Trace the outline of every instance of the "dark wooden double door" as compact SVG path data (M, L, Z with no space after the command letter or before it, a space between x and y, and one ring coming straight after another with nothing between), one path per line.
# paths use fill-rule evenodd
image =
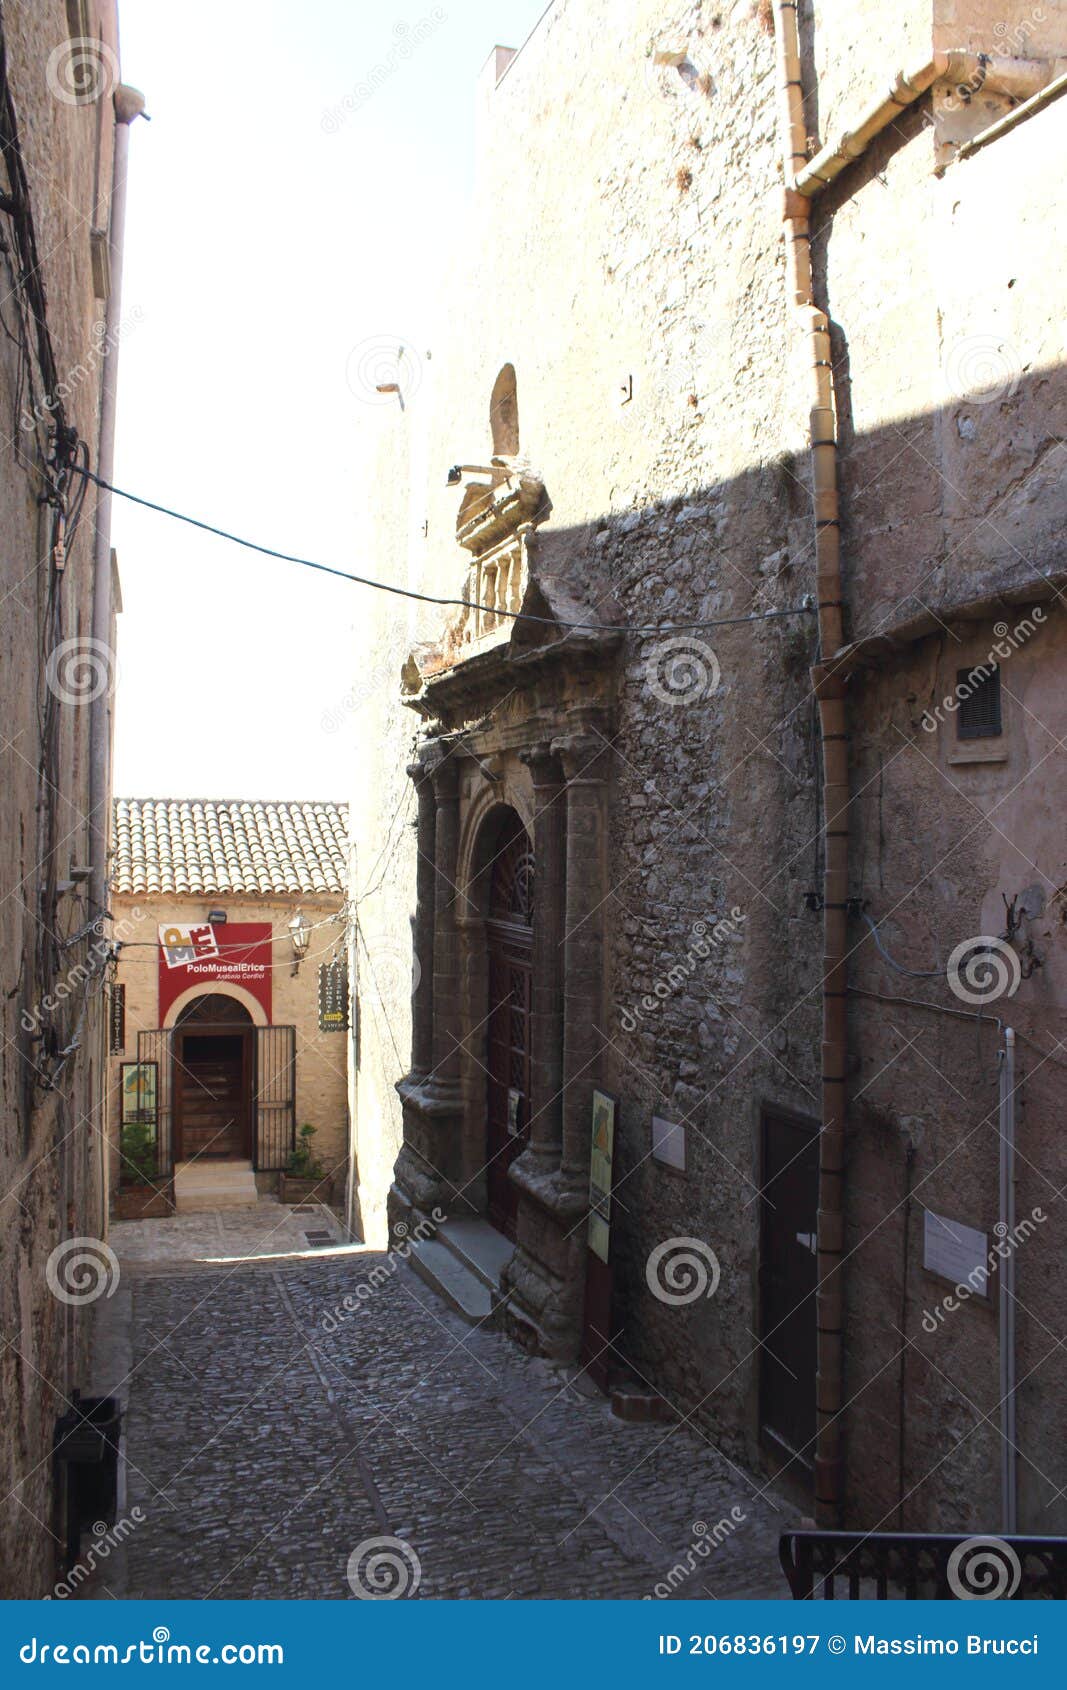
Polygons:
M206 1001L176 1027L172 1039L175 1160L245 1160L251 1158L254 1051L254 1029L246 1013L228 999L221 1008L217 997L213 1002Z
M808 1469L813 1465L816 1417L817 1323L816 1319L818 1175L818 1125L805 1117L766 1111L761 1122L762 1150L760 1289L760 1417L762 1439L791 1465Z
M533 968L533 856L528 836L516 817L501 832L492 866L487 931L488 968L487 1081L487 1205L489 1221L512 1238L515 1232L518 1195L508 1173L512 1163L528 1144L531 1107L531 1044L530 1033Z

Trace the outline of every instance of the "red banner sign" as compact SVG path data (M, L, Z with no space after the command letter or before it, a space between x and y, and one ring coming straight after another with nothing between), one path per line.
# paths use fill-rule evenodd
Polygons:
M269 923L226 923L211 928L205 924L196 930L200 942L194 947L189 961L173 962L176 947L165 947L161 938L158 963L159 983L159 1023L163 1026L170 1006L192 987L207 993L222 985L239 986L254 997L263 1008L268 1024L272 1018L272 929ZM213 945L204 943L207 933L211 934Z

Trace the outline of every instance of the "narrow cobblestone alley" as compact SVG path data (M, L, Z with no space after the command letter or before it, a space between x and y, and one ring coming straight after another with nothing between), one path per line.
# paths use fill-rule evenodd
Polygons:
M358 1548L387 1537L404 1540L420 1570L410 1593L420 1597L707 1598L785 1596L775 1544L791 1513L689 1427L626 1424L493 1330L472 1329L438 1301L400 1258L343 1246L312 1255L293 1213L263 1201L254 1213L117 1225L112 1238L123 1268L120 1294L100 1309L96 1365L128 1397L126 1517L143 1515L92 1591L99 1598L350 1598L349 1559Z

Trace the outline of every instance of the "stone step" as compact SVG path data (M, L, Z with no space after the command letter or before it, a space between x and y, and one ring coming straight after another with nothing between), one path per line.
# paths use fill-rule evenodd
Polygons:
M176 1212L184 1213L249 1208L257 1206L258 1196L251 1161L208 1163L200 1161L176 1164L174 1174L174 1199Z
M473 1273L494 1296L500 1295L502 1270L514 1254L515 1244L481 1217L452 1218L441 1223L435 1235L435 1241L442 1243L469 1272Z
M415 1272L445 1303L471 1325L488 1323L494 1311L494 1300L491 1292L478 1276L465 1267L449 1248L432 1240L412 1244L408 1258Z

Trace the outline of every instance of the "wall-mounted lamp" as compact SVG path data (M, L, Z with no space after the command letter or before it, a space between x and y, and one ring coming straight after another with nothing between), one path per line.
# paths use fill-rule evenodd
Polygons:
M216 909L208 912L207 920L210 926L226 925L227 919L227 911Z
M310 928L302 912L298 911L290 921L288 927L293 949L293 964L291 970L292 976L298 973L300 963L306 955L310 944Z

